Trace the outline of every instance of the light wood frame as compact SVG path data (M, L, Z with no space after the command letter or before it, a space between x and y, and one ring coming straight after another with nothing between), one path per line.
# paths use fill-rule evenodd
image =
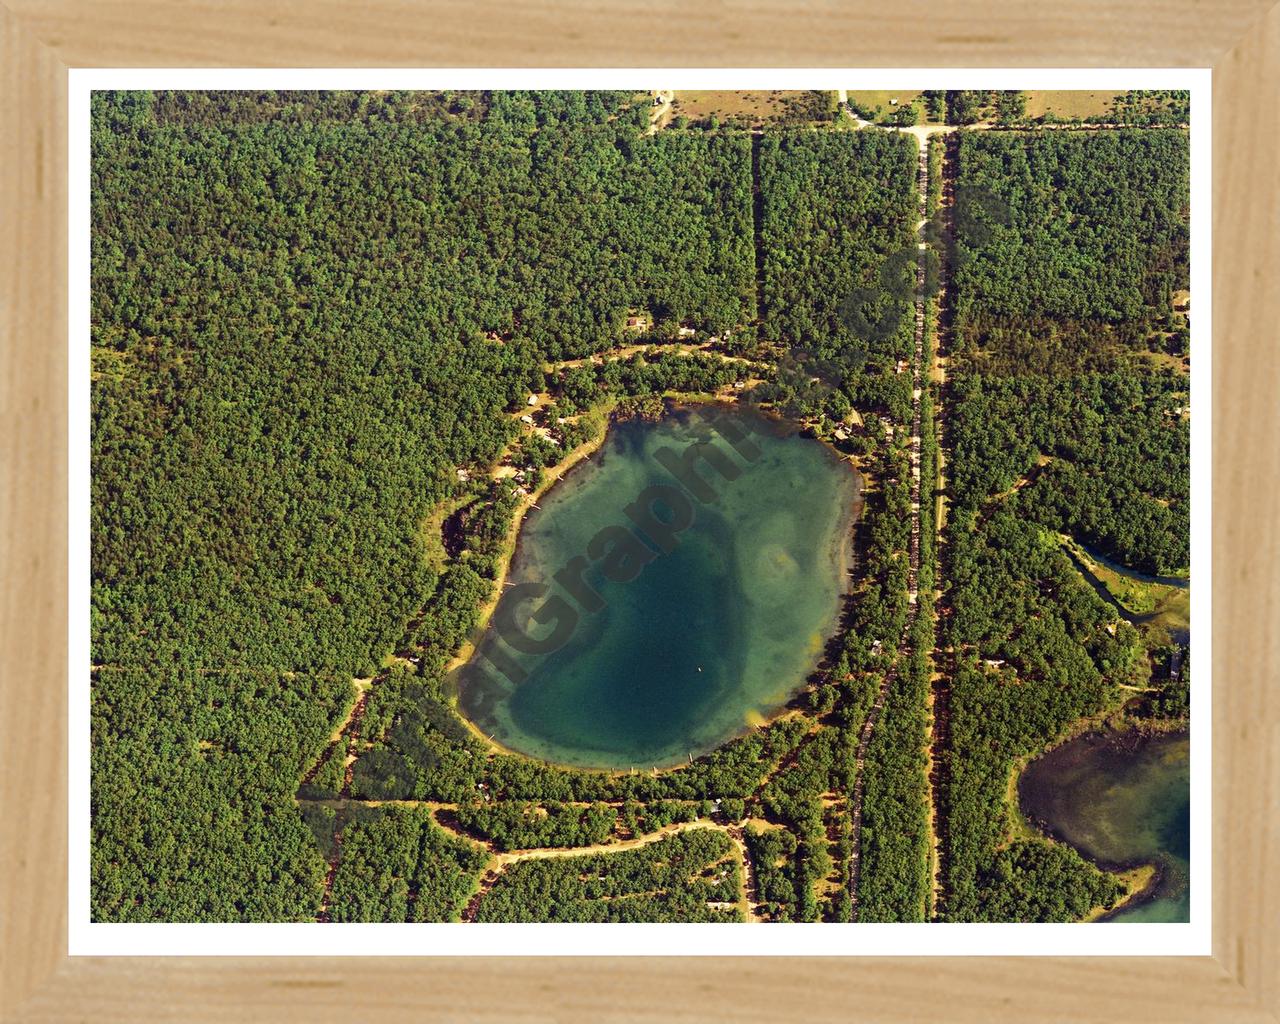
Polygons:
M1275 852L1280 835L1280 690L1276 690L1280 450L1280 363L1274 351L1280 306L1271 276L1280 266L1280 9L1269 0L1141 0L1012 5L986 0L850 4L813 0L801 8L724 0L695 8L670 0L616 7L588 0L373 2L234 0L196 7L178 0L0 0L0 246L0 710L0 1011L6 1020L39 1021L429 1019L480 1021L781 1019L1167 1021L1280 1020L1280 879ZM1214 67L1214 702L1214 955L1200 958L814 959L178 959L68 958L66 913L67 511L66 341L67 69L98 66L523 66L615 66L1181 66Z

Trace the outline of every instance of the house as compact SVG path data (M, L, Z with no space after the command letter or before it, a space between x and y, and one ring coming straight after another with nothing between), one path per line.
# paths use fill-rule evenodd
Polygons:
M534 421L531 415L526 414L521 417L521 422L528 425L532 425Z
M531 394L528 397L526 404L531 407L537 406L538 402L537 395Z
M842 427L837 427L834 432L835 439L839 441L844 441L848 440L849 436L848 432Z

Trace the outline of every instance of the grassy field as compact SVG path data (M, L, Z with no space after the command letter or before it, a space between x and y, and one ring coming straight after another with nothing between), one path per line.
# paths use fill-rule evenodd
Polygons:
M847 95L850 102L861 108L873 110L879 109L878 116L887 116L903 106L907 106L922 96L922 90L849 90ZM919 99L920 124L934 124L942 122L929 119L926 105L923 99ZM897 104L892 104L889 100L896 100Z
M1168 642L1174 634L1186 632L1190 627L1190 593L1188 588L1143 581L1118 572L1098 562L1069 538L1060 537L1062 545L1067 546L1122 607L1132 615L1143 618L1142 626L1155 642Z
M828 91L820 94L810 91L679 91L674 94L673 115L687 117L691 122L714 116L722 122L745 122L754 126L772 122L813 123L820 119L812 116L814 109L820 105L819 101L834 103L833 94Z
M849 90L847 94L850 102L859 106L873 108L880 107L885 112L889 112L899 106L908 105L921 95L921 90ZM896 105L890 103L891 98L898 101Z
M1112 104L1117 93L1112 91L1061 90L1028 90L1026 94L1026 114L1028 118L1036 118L1048 114L1064 119L1076 118L1090 120L1109 118L1112 112Z

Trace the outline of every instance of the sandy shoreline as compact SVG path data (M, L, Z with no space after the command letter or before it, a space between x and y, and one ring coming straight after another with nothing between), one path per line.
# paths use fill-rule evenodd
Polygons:
M569 472L584 462L601 447L607 438L612 421L612 413L609 409L606 426L599 437L586 442L569 452L561 462L547 470L547 478L534 490L522 497L517 512L513 517L503 544L504 553L500 565L494 592L481 608L473 634L478 636L487 627L512 568L525 518L539 500L566 477ZM443 670L446 675L468 662L475 652L475 644L469 640Z

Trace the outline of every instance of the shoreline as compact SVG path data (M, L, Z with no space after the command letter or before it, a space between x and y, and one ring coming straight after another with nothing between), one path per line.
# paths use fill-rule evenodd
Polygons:
M510 574L517 553L525 519L536 503L566 478L570 471L578 467L603 446L613 422L614 405L607 403L587 411L602 411L606 418L605 427L598 438L589 440L567 453L564 459L548 470L547 477L538 487L522 497L504 539L502 556L492 595L481 607L476 624L471 631L473 637L477 637L486 629ZM469 662L475 653L474 640L467 640L442 671L442 675L447 675Z
M767 712L753 712L741 729L690 759L652 766L642 774L665 774L687 767L716 750L797 713L793 705L796 697L807 689L812 675L824 658L827 645L837 636L845 602L854 592L853 572L857 563L855 532L865 507L865 477L854 459L815 433L805 438L819 444L834 460L848 467L852 479L853 499L843 514L836 554L841 574L829 633L825 634L815 663L783 700ZM618 413L616 401L596 408L604 412L607 420L600 436L572 450L561 463L548 469L549 478L523 499L508 531L494 592L482 606L470 638L442 670L444 678L470 662L476 651L476 642L486 630L518 557L525 520L533 505L559 484L567 481L570 472L582 466L607 441L614 424L625 420L651 418L641 413ZM457 693L450 699L455 712L467 729L490 753L510 755L567 770L591 772L618 777L639 773L638 767L623 768L581 765L521 751L501 743L488 734L460 708ZM667 393L662 396L664 407L661 419L683 410L718 405L730 409L741 406L737 395L685 394ZM753 405L751 409L764 418L792 429L798 436L805 436L806 425L787 418L769 408Z
M1141 720L1116 728L1109 719L1098 723L1086 718L1066 737L1015 766L1010 788L1018 821L1037 837L1068 847L1097 869L1116 878L1130 890L1112 908L1095 907L1081 921L1091 923L1105 923L1120 913L1152 903L1161 897L1161 888L1169 874L1168 853L1164 852L1152 859L1134 858L1120 861L1094 856L1066 837L1060 828L1039 815L1028 813L1022 806L1024 775L1032 764L1074 743L1098 744L1120 754L1136 749L1136 744L1164 738L1189 738L1189 722L1182 720ZM1130 887L1134 881L1142 881L1137 889Z

